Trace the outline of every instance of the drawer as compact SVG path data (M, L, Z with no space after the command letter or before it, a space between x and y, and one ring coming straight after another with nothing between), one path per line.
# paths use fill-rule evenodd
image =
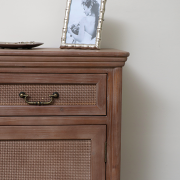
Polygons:
M65 115L106 115L106 74L5 74L1 73L0 76L0 116L30 116ZM55 92L58 92L59 96L58 98L52 98L52 102L48 105L39 105L44 103L44 102L48 103L51 101L51 97L48 96L51 95ZM24 92L28 97L26 99L19 96L20 92ZM34 105L27 104L32 103L33 101Z
M0 126L0 158L1 156L0 165L1 169L0 178L2 180L14 180L37 179L46 180L44 179L53 180L57 179L64 180L105 180L105 164L104 159L105 155L106 125L78 125L76 126Z

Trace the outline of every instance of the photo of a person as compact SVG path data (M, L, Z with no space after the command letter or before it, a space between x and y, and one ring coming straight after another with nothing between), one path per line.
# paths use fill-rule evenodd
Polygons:
M96 35L99 18L100 4L100 0L72 0L71 8L70 13L69 19L67 32L66 39L66 43L81 44L95 44L96 40Z

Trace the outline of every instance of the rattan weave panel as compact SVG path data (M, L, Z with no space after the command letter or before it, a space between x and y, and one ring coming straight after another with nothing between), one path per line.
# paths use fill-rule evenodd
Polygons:
M49 95L53 94L53 92L57 92L59 93L59 97L58 99L54 98L53 103L55 105L96 105L96 85L75 85L49 84L1 84L0 87L0 105L27 105L29 104L25 103L24 99L20 98L19 95L20 92L24 92L29 95L29 101L50 101L50 99Z
M91 180L90 174L91 154L91 140L14 140L6 141L0 141L0 179L3 180L57 180Z

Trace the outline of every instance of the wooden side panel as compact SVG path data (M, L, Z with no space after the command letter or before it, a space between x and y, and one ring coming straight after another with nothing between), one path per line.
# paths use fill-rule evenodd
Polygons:
M112 129L111 133L112 137L112 146L111 150L112 158L112 177L110 177L114 180L120 180L120 164L121 146L121 114L122 92L122 69L120 68L115 68L113 72L113 105L112 124Z

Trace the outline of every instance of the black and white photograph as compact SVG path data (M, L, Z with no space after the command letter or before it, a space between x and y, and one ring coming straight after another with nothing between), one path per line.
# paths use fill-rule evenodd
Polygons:
M66 43L68 44L95 44L96 40L97 28L98 25L100 8L101 0L72 0L71 3L69 15L68 28L67 26Z

